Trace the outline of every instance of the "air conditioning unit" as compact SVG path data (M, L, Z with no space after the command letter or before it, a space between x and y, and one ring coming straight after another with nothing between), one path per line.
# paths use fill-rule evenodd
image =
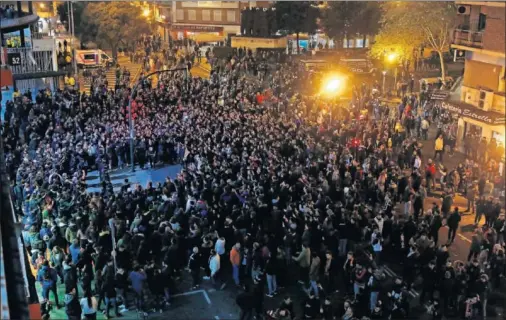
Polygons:
M470 15L471 10L471 6L467 5L459 5L457 8L457 14L460 15Z
M478 107L483 110L486 111L490 110L490 109L492 106L494 96L494 92L492 91L481 89L479 93L479 102Z

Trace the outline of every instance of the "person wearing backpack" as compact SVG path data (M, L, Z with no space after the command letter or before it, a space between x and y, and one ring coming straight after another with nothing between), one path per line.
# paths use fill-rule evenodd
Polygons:
M80 303L78 299L77 290L76 292L76 287L68 286L66 286L65 295L65 309L67 316L69 320L80 320L81 318L81 313L82 311Z

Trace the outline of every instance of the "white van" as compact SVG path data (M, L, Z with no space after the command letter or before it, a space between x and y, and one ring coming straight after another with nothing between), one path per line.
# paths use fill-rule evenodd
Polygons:
M78 67L83 68L103 67L108 66L114 66L114 59L106 54L105 52L99 49L95 49L93 50L76 50L76 60Z

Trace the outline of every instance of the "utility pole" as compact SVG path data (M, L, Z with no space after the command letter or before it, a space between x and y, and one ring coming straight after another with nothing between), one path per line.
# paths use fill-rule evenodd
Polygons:
M78 74L76 58L76 51L74 39L75 37L75 27L74 18L73 5L73 1L70 1L70 13L72 24L71 28L72 32L72 40L71 38L72 43L73 55L73 61L74 75L76 86L78 83Z

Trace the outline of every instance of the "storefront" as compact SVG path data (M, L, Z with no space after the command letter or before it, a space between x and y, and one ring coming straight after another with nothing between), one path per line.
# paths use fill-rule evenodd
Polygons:
M235 36L231 36L231 46L235 48L240 48L245 47L249 49L268 48L272 49L276 48L280 48L285 49L287 46L287 37L275 37L269 38L253 37Z
M230 33L235 34L234 30L228 30L228 28L221 26L199 25L179 24L175 24L171 26L171 35L173 39L181 40L186 38L194 38L201 34L205 34L209 37L213 37L215 38L219 37L222 39L226 39L226 34Z
M484 111L466 103L453 101L441 101L441 107L451 113L458 118L458 122L457 141L463 141L464 136L475 135L486 138L488 142L491 138L495 138L497 142L501 142L504 146L506 130L505 131L506 118L504 114L490 111Z

